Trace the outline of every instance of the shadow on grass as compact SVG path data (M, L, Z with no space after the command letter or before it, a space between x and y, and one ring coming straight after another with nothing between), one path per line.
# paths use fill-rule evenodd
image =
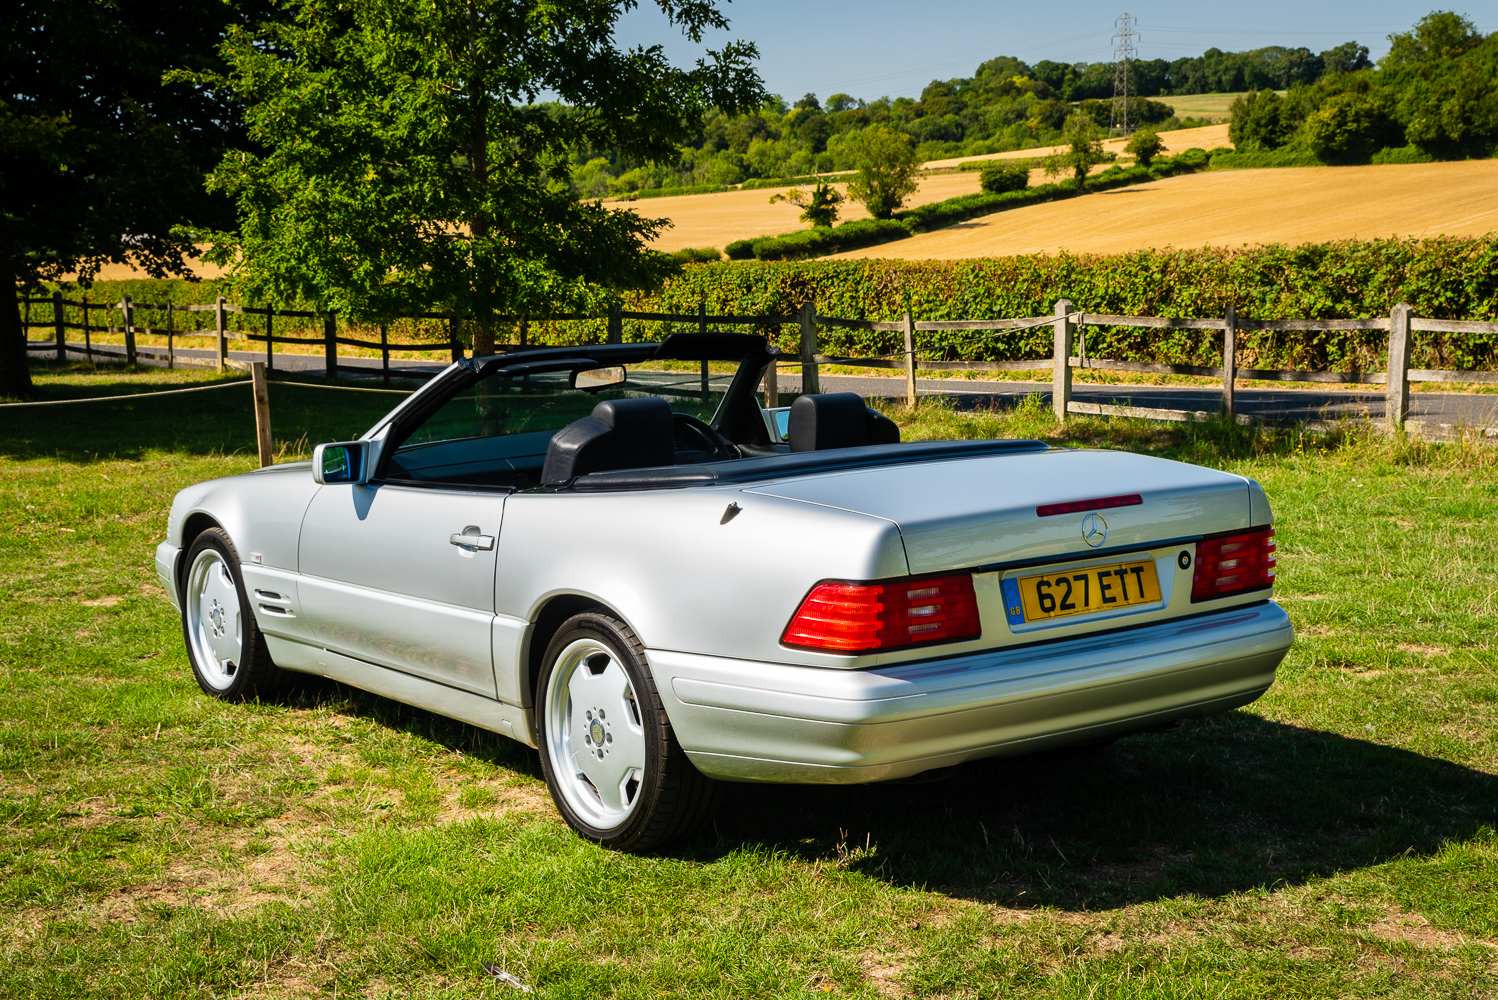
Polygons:
M704 859L741 849L782 851L806 859L833 859L883 880L1006 905L1090 909L1187 894L1211 897L1374 865L1413 852L1420 856L1498 821L1498 777L1410 752L1236 712L1167 734L1139 735L1092 754L1049 754L969 763L941 783L849 786L728 786L712 831L683 846L683 854Z
M1173 733L1133 735L1106 749L969 762L934 781L842 786L723 784L711 827L666 854L706 864L737 852L782 853L807 862L831 862L880 880L1008 906L1088 910L1185 895L1214 897L1366 867L1410 854L1425 855L1498 823L1498 776L1376 743L1272 721L1242 711L1187 724ZM537 752L505 737L318 678L306 678L287 703L328 704L541 781Z
M6 409L0 425L0 455L15 459L55 458L76 463L105 458L137 460L152 452L177 452L196 455L255 453L256 443L252 397L246 381L247 376L240 372L177 383L146 382L126 369L101 367L96 374L84 366L54 367L58 373L87 373L83 383L53 383L40 386L39 400L111 398L107 400ZM358 437L401 400L399 395L329 389L319 383L276 380L269 387L273 438L278 442L321 442ZM172 395L145 396L141 394L202 386L220 387Z

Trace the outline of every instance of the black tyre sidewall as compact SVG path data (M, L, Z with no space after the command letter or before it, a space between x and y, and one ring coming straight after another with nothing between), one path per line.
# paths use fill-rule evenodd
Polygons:
M657 813L668 766L692 768L676 744L638 640L628 628L605 613L585 612L565 622L548 644L536 690L536 728L543 772L553 801L566 822L581 835L608 848L623 850L646 850L672 838L658 836L655 829L661 826ZM619 826L606 829L593 826L577 815L561 792L549 750L546 707L557 661L563 649L580 638L591 638L607 646L624 669L635 692L645 736L646 752L645 771L635 809ZM706 781L695 773L689 777Z
M226 533L216 527L200 532L189 548L182 570L181 619L185 645L194 676L205 693L225 701L242 701L254 697L278 678L279 670L272 664L251 605L241 571L237 550ZM186 589L192 565L203 550L213 548L225 561L235 584L242 622L241 662L230 685L222 690L207 683L194 652L188 615L188 597Z

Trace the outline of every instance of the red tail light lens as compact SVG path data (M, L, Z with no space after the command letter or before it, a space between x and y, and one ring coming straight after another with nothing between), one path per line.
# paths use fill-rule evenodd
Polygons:
M1252 531L1204 539L1198 543L1191 599L1194 603L1272 586L1275 578L1275 531L1271 528L1260 528Z
M803 602L780 639L785 645L842 652L868 652L935 643L965 641L982 636L971 573L867 583L831 581L818 584Z

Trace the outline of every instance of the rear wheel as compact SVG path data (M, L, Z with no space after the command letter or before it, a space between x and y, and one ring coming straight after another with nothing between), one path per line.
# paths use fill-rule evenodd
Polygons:
M231 540L223 530L214 527L199 534L189 549L182 591L182 613L184 637L195 676L205 693L224 700L239 701L268 696L282 689L287 673L274 665L254 617L241 574L239 558Z
M644 852L695 832L709 816L714 784L698 772L677 743L645 660L643 647L629 627L603 612L586 612L567 620L549 643L539 678L537 725L543 772L556 806L568 824L585 837L615 849Z

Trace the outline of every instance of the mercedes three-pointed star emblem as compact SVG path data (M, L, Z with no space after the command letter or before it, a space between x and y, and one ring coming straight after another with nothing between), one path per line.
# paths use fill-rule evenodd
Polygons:
M1090 513L1083 518L1081 525L1082 535L1087 544L1092 547L1099 547L1106 541L1108 529L1105 519L1097 513Z

